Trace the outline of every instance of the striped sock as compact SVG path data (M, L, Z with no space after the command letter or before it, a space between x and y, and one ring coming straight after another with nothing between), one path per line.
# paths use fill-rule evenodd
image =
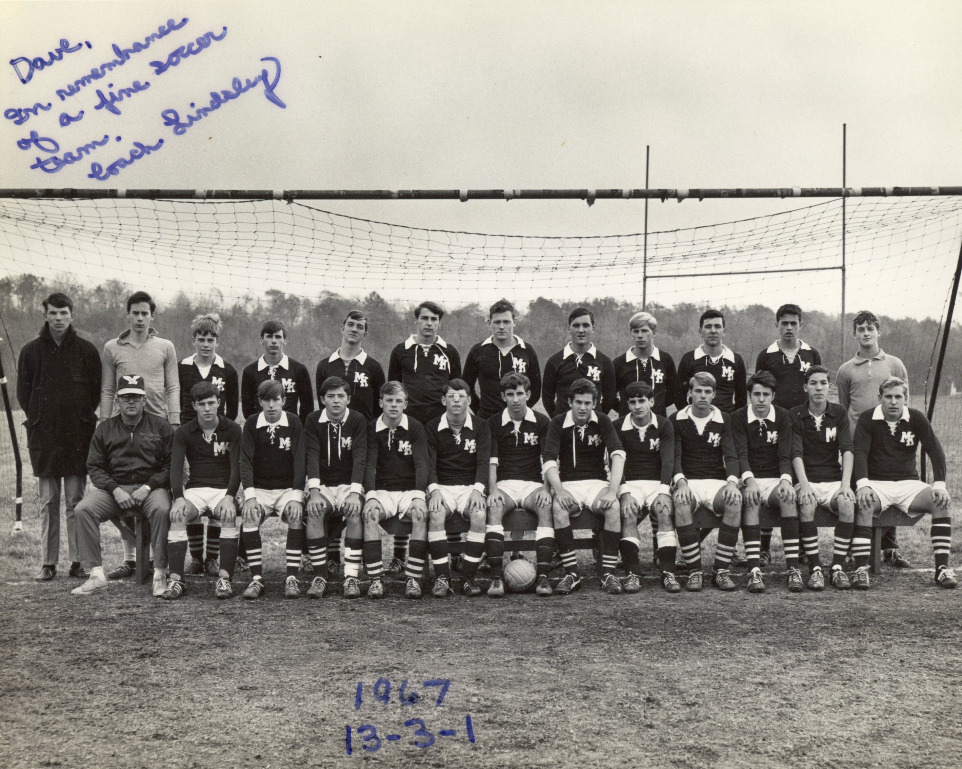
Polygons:
M466 536L465 548L463 559L462 573L465 578L471 579L476 575L481 559L484 553L485 533L481 532L469 531Z
M746 559L749 570L756 568L760 568L760 543L761 531L759 526L746 526L742 525L742 534L745 550Z
M170 530L168 533L167 550L168 558L168 565L170 569L171 578L183 578L186 554L188 547L188 535L186 531L182 530Z
M816 568L821 568L819 552L819 546L818 531L817 527L813 521L800 521L799 528L802 546L802 550L808 559L808 564L810 569Z
M350 577L358 578L360 572L360 566L362 561L363 543L362 539L345 538L344 557L344 570L345 578Z
M502 525L487 525L484 546L488 556L488 561L491 568L491 572L494 577L501 577L503 573L503 560L505 549L505 542L504 529Z
M286 576L297 576L300 566L302 553L305 547L305 532L303 528L293 528L289 527L288 530L286 544Z
M536 530L536 573L539 575L543 574L548 575L550 571L553 554L555 550L556 542L553 527L538 527Z
M677 536L683 559L685 563L697 569L701 569L701 553L699 531L692 525L683 526L677 527Z
M770 551L774 528L760 528L760 551Z
M854 528L854 522L840 522L836 526L834 532L832 567L838 566L844 568L844 563L850 547Z
M220 552L220 540L222 528L219 522L211 521L208 522L206 533L206 547L204 556L206 560L218 560Z
M871 550L871 541L872 531L871 527L863 526L855 526L853 530L853 535L851 543L851 550L855 559L856 567L859 568L869 565Z
M196 522L186 524L186 534L189 550L191 557L197 560L203 560L204 540L204 523Z
M259 527L254 527L248 530L248 525L245 523L242 533L242 539L246 553L247 561L252 577L253 578L262 578L262 541Z
M404 561L407 556L407 552L410 535L406 534L400 534L394 536L393 551L393 557L399 560Z
M363 559L368 576L372 578L379 578L383 575L382 547L380 539L369 541L364 541L362 547Z
M577 573L577 555L574 548L574 543L573 530L569 523L568 526L555 529L555 536L557 545L562 561L564 569L566 573Z
M428 531L428 550L433 562L436 577L443 577L450 578L448 539L444 531Z
M794 518L782 518L780 523L786 566L789 568L798 568L799 548L799 519Z
M219 547L220 572L227 574L227 579L232 580L237 557L238 547L238 530L234 528L221 527L220 530L220 536L218 541Z
M421 579L423 575L428 552L428 543L423 540L412 540L410 543L408 556L405 565L405 573L408 578Z
M639 558L640 550L640 540L636 537L622 537L619 544L620 553L627 572L631 574L639 575L641 571Z
M614 572L617 566L620 539L621 541L620 532L603 529L600 534L602 558L601 556L602 570L603 574Z
M948 566L951 541L952 527L950 518L939 518L937 519L933 517L931 525L930 534L934 554L936 573L937 575L940 568Z
M719 529L718 540L715 553L714 571L729 569L734 552L737 544L739 529L722 522Z
M327 563L328 547L328 542L326 536L314 539L307 539L307 546L311 564L315 572L319 573L321 569L325 568Z

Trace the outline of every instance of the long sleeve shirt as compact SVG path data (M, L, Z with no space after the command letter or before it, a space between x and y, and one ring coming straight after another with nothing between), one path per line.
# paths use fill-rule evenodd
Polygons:
M777 341L759 353L756 360L755 371L769 371L775 378L777 385L774 395L773 403L777 406L788 409L807 403L807 395L804 390L807 372L814 365L821 365L821 357L819 352L803 341L800 342L800 348L793 357L789 358L779 347Z
M320 401L320 390L324 380L332 376L340 377L348 383L350 399L350 410L359 413L365 420L370 421L380 414L379 398L381 388L385 381L385 375L381 364L362 350L358 356L350 360L343 360L337 349L327 358L322 358L316 368L315 376L316 390ZM323 404L318 404L323 409Z
M625 453L617 432L608 416L593 411L586 424L579 426L575 422L569 410L552 418L542 453L544 471L556 466L562 482L585 480L608 480L608 458Z
M690 379L695 373L704 372L712 374L716 382L713 404L723 412L729 413L745 406L747 402L746 384L747 380L745 364L742 356L723 345L721 354L716 358L711 357L702 344L694 350L685 353L678 364L675 406L680 410L686 406Z
M650 423L643 427L635 426L630 415L621 418L616 422L620 441L626 452L624 475L624 481L660 481L667 495L672 480L674 464L674 430L671 422L668 418L652 413Z
M427 442L423 426L416 420L404 414L396 428L392 428L380 417L370 423L368 430L368 457L364 485L368 494L376 490L397 491L417 491L423 496L428 483L429 463Z
M825 412L819 418L810 413L807 402L790 410L793 431L792 458L801 458L809 483L839 482L842 477L842 470L839 459L840 454L854 453L853 440L846 411L839 403L827 403Z
M521 480L542 483L542 470L541 451L548 432L551 420L542 413L527 409L524 418L515 422L506 408L489 418L489 426L492 434L490 463L497 465L497 480Z
M600 398L596 411L605 414L615 408L617 391L614 366L610 358L599 351L593 344L581 356L568 345L550 357L545 366L542 387L542 405L550 417L567 412L569 408L568 395L572 383L579 378L585 378L593 382L599 390Z
M246 499L251 497L254 489L276 490L289 488L301 491L305 489L305 444L303 438L304 428L295 414L284 411L278 421L273 423L268 422L263 412L246 420L243 430L240 471Z
M309 372L303 364L285 355L276 365L268 364L263 356L259 359L245 367L242 374L241 393L241 406L244 417L248 418L262 412L257 397L257 390L260 383L271 378L280 382L284 392L284 410L297 415L302 422L306 419L309 413L314 410L314 396Z
M203 371L197 363L195 354L181 360L178 366L178 375L180 386L181 423L185 424L196 417L192 404L190 395L192 387L202 381L208 381L218 390L220 398L218 413L233 421L237 419L239 404L239 389L238 376L235 368L224 360L220 355L216 355L213 363Z
M624 391L627 386L634 382L643 382L648 384L654 389L654 404L651 410L656 414L664 416L668 405L673 403L675 395L676 365L670 354L654 346L650 356L645 360L640 359L631 347L613 360L617 391L617 409L620 416L628 414L628 406Z
M730 417L714 406L706 418L696 418L687 405L671 416L675 439L674 482L683 477L690 479L700 479L737 480L739 473L739 458L736 451Z
M340 423L331 422L324 408L311 413L305 423L305 435L308 488L331 487L350 485L352 491L362 495L367 459L368 421L359 412L348 408Z
M181 411L178 360L173 343L156 335L156 331L151 328L145 341L139 347L130 341L131 330L127 330L105 344L102 357L102 376L100 406L100 418L104 419L119 413L119 407L115 402L117 383L121 376L141 376L145 379L146 399L146 411L179 423Z
M225 489L229 496L236 496L240 483L240 459L242 439L241 425L221 415L211 437L207 439L198 421L194 419L181 425L174 433L171 463L171 491L175 499L183 496L184 488L208 488ZM189 468L189 477L185 487L184 472L185 459Z
M501 397L500 381L503 376L512 372L525 375L531 383L531 394L527 402L529 407L533 407L541 397L542 381L539 360L535 349L519 337L515 336L515 343L506 353L502 353L491 337L473 346L465 359L463 377L471 391L471 403L473 411L482 419L487 419L504 409L504 402ZM474 390L477 383L480 395Z
M97 488L110 493L120 486L131 485L148 485L151 489L168 488L170 479L171 456L174 431L167 419L144 411L138 423L132 428L127 426L119 414L98 424L91 441L87 464L87 471L92 484Z
M389 360L388 380L401 381L407 392L408 401L407 412L417 420L429 421L444 410L441 400L450 379L460 378L462 370L460 356L456 348L440 337L431 345L422 345L413 335L393 349Z
M428 492L439 486L472 486L483 494L487 485L491 450L491 438L489 426L485 420L467 415L464 425L457 431L449 424L445 413L425 426L429 454L428 479Z
M731 419L742 479L751 477L764 478L781 478L791 482L793 478L791 460L793 435L790 415L787 410L770 404L768 414L764 417L757 417L750 405L731 413Z
M945 487L947 467L945 453L928 420L921 411L905 407L898 421L893 423L886 420L881 405L872 410L863 412L857 423L854 441L854 462L853 477L859 489L870 480L894 481L919 479L916 459L919 445L930 458L935 486Z

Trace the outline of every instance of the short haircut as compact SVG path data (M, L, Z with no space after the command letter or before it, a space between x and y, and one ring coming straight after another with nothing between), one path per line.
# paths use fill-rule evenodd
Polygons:
M584 307L577 307L569 313L568 320L569 327L576 318L587 315L591 322L592 326L594 325L595 321L593 313L588 309Z
M830 378L829 372L827 368L823 366L819 365L812 365L805 373L805 384L809 381L813 375L818 374L824 374Z
M644 311L633 314L629 320L629 330L634 330L641 327L648 326L653 332L657 330L657 321L653 315Z
M423 301L415 308L413 314L415 319L419 318L422 309L426 309L433 314L437 315L439 319L443 318L444 312L440 305L432 301Z
M260 335L262 339L266 335L273 335L278 332L282 332L286 340L287 337L287 330L285 325L281 321L275 320L268 320L262 325Z
M531 391L531 385L530 380L526 375L511 371L500 379L500 390L502 393L508 390L512 390L522 386L527 391Z
M489 320L496 314L507 312L511 313L513 319L516 318L517 313L514 305L509 300L502 298L489 307L489 313L488 318Z
M449 391L462 391L470 394L471 390L467 383L463 379L457 378L451 378L444 387L444 393L446 396Z
M777 309L775 314L776 322L780 321L783 316L788 315L796 315L801 323L802 317L802 313L801 309L797 304L783 304Z
M223 326L218 313L208 313L194 318L191 325L191 333L193 339L199 335L219 337Z
M365 330L367 330L369 325L369 319L367 314L360 310L353 310L349 311L342 322L342 328L348 320L363 321L364 323Z
M279 381L272 379L267 379L259 384L257 390L257 397L258 401L275 399L284 397L284 389L282 385Z
M51 307L59 309L66 308L73 312L73 303L69 296L60 292L51 293L51 294L41 302L45 312Z
M339 389L343 389L346 394L350 397L350 387L347 381L340 377L335 376L331 376L324 379L318 390L318 398L321 399L329 392Z
M747 391L751 393L755 385L760 385L771 390L774 394L777 388L777 381L772 373L766 370L761 370L754 373L747 381Z
M702 313L699 319L699 329L703 327L705 321L716 318L721 319L723 327L725 326L725 317L723 313L714 309L709 309Z
M156 311L156 304L150 295L144 291L138 291L128 297L126 301L126 312L129 313L132 305L140 303L148 303L152 315Z
M211 382L206 380L202 380L193 385L190 391L190 402L193 404L214 397L221 401L220 393L216 386Z
M716 381L714 376L708 372L696 372L689 381L689 392L696 386L709 387L716 390Z
M624 396L626 401L632 398L646 398L653 401L654 391L651 385L646 382L632 382L627 385L624 391Z
M872 324L879 330L881 329L881 325L877 316L870 311L865 310L861 310L853 317L853 333L859 325L866 324Z
M902 379L898 377L888 377L879 384L879 395L881 396L886 390L895 388L896 387L902 387L904 395L908 396L908 384Z
M586 378L578 378L571 384L568 395L569 401L573 399L577 395L591 394L593 397L596 402L599 397L598 390L595 384L590 380Z
M401 393L407 396L407 390L401 382L396 380L389 380L382 385L379 392L379 396L382 398L386 396Z

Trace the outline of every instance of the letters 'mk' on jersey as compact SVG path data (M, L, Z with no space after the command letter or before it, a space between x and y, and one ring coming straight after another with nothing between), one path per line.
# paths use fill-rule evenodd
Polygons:
M240 465L241 479L245 492L252 488L271 490L290 488L303 491L306 479L305 464L305 446L303 438L303 426L295 414L284 411L277 422L269 423L263 413L248 418L244 425Z
M569 408L568 398L571 384L579 378L587 378L595 384L600 394L600 403L596 403L596 410L604 415L615 407L617 394L614 367L612 361L592 344L586 352L579 356L568 344L560 351L550 357L545 366L542 390L542 404L549 416L567 412Z
M319 403L321 385L327 377L335 376L343 379L349 384L350 409L359 413L368 421L380 414L379 399L380 388L385 383L385 375L380 363L363 351L353 360L343 360L336 349L329 357L320 361L317 366L315 380Z
M183 497L184 483L184 463L186 458L189 469L189 477L185 488L205 488L226 489L229 496L236 496L240 483L240 459L242 439L242 429L237 423L220 415L217 424L209 440L196 418L183 424L174 432L171 462L171 489L174 499Z
M195 360L196 356L192 355L180 361L178 369L180 392L181 424L185 424L197 417L191 402L190 392L193 386L202 381L208 381L218 390L220 401L218 413L232 420L236 420L238 413L239 396L238 375L233 366L225 361L220 355L216 355L213 364L205 371L201 371Z
M704 372L712 374L716 382L713 404L724 412L729 413L746 405L747 401L745 364L742 356L723 345L721 355L713 359L706 351L702 344L694 350L687 352L682 356L678 366L675 405L679 410L686 406L690 379L695 373Z
M674 431L675 447L674 475L682 474L689 479L724 479L739 476L739 459L736 451L730 418L716 407L712 408L703 425L699 426L699 419L692 415L690 407L685 407L670 417Z
M777 386L773 401L776 406L788 409L807 403L807 396L804 389L808 370L814 365L821 365L821 358L819 352L804 342L793 358L789 358L779 347L777 341L758 354L755 367L756 373L760 371L768 371L776 378Z
M566 482L582 480L607 480L608 468L606 457L619 453L623 455L624 450L613 424L607 416L593 412L585 426L576 425L569 410L552 418L542 453L543 462L547 468L549 462L558 466L561 481Z
M793 434L790 415L787 410L771 405L765 418L758 418L749 405L730 415L739 462L742 476L749 470L756 478L777 478L783 476L793 477L791 463Z
M497 465L497 477L499 481L508 480L521 480L542 483L542 471L541 454L551 420L543 414L528 408L523 419L518 422L513 421L506 407L502 412L494 415L488 421L492 436L490 462Z
M636 356L632 348L615 358L613 362L616 379L618 407L618 413L623 416L628 413L628 404L624 392L626 386L634 382L643 382L651 385L654 391L654 404L651 411L664 417L667 405L673 401L675 394L676 366L672 357L666 352L655 347L647 360L643 360Z
M321 409L311 413L305 423L306 470L308 481L319 481L320 485L331 487L350 484L358 493L362 493L367 456L368 422L361 414L348 408L340 424L330 421L325 410Z
M812 483L836 482L842 479L842 471L839 457L840 453L853 452L853 441L846 409L836 403L827 403L825 413L819 417L812 416L807 402L790 410L793 431L792 458L802 458L807 479Z
M379 490L392 491L425 491L428 483L428 448L424 428L421 423L404 414L396 428L391 428L379 417L370 423L368 429L368 454L364 485L367 491Z
M854 441L854 464L853 477L856 482L863 479L893 481L919 479L916 460L917 450L920 444L931 460L933 476L936 482L945 482L947 469L945 453L928 420L922 412L911 408L903 408L902 415L896 424L885 421L881 406L861 413L856 426Z
M449 424L446 413L428 423L425 428L429 454L428 485L437 484L447 486L461 485L466 486L479 484L483 487L487 486L491 447L491 438L489 426L485 420L467 415L465 423L457 434Z
M667 486L671 485L674 463L674 430L669 418L652 414L649 424L641 428L634 425L629 414L617 421L619 439L626 453L624 481L658 481Z
M512 372L525 375L531 382L531 395L527 402L529 407L533 407L538 401L541 395L542 382L539 360L534 348L519 337L515 336L515 345L503 355L491 337L473 346L465 359L463 378L470 387L472 399L472 409L479 417L486 420L504 408L504 402L501 397L500 381L503 376ZM475 392L476 382L480 390L480 398Z
M444 410L441 400L449 379L461 378L461 362L458 350L440 337L432 345L421 345L412 334L407 340L395 346L390 357L388 375L388 380L402 382L407 392L408 400L407 411L417 419L421 417L432 418Z
M277 365L269 365L263 357L243 369L241 391L241 407L245 418L258 414L261 411L256 392L260 383L269 379L275 379L282 384L285 399L284 410L296 414L302 422L314 408L314 396L309 373L305 366L285 354Z

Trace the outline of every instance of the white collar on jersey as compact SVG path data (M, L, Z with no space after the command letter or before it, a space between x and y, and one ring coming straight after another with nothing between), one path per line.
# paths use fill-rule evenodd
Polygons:
M625 416L620 428L621 431L642 429L632 423L631 413ZM651 413L651 417L650 426L653 426L657 431L658 427L658 419L657 414Z
M726 345L722 345L722 352L720 357L734 363L735 361L734 353ZM696 359L700 357L711 357L703 345L699 345L693 352Z
M326 409L322 409L319 417L318 422L322 424L325 423L334 423L328 418ZM346 424L347 420L351 413L348 407L347 409L346 407L343 419L338 424L342 425Z
M362 349L360 353L352 360L358 361L359 365L364 365L368 357L366 352ZM334 362L340 358L339 351L338 347L331 355L328 359L328 362Z
M528 408L527 409L522 421L526 421L537 422L536 416L532 409ZM501 425L503 426L513 421L507 408L502 413Z
M422 345L422 343L417 340L416 336L413 333L404 343L405 349L408 349L416 345ZM447 343L442 337L438 336L434 344L436 344L442 347L448 347Z
M383 415L377 418L375 426L376 432L393 429L398 429L396 428L390 428L383 420ZM403 414L397 427L405 429L409 429L408 418L406 414Z
M872 420L885 420L884 413L881 404L874 409L872 416ZM904 407L901 416L899 417L899 421L910 421L910 416L908 407Z
M447 415L445 412L441 417L439 422L438 431L450 429L447 419ZM468 413L463 427L472 430L474 429L471 414Z
M224 369L225 365L223 358L219 355L215 354L214 360L212 365L216 365ZM187 365L196 364L196 354L187 357L181 361L182 364Z
M567 411L563 424L563 429L566 429L575 425L575 423L571 414L571 411ZM598 423L598 418L595 412L593 410L588 421Z
M757 417L754 412L751 406L747 406L747 422L750 424L758 421L775 422L776 418L775 405L770 404L768 412L765 417Z
M290 369L290 360L288 355L284 354L277 365L286 370ZM259 371L270 367L271 364L267 364L265 357L261 356L258 361L257 367Z
M692 420L700 418L694 416L691 412L691 406L689 405L677 412L676 420L690 419ZM721 411L716 407L712 406L709 417L710 421L721 423L725 422Z
M626 361L639 360L642 359L633 352L633 346L627 350L626 355ZM656 360L660 361L660 351L658 347L653 347L650 357Z
M289 426L289 423L286 411L282 411L280 418L277 422L272 423L268 422L264 413L262 411L258 416L256 426L257 429L268 427L275 427L279 425L285 427Z
M570 343L567 343L563 349L562 354L563 359L568 357L572 355L578 355L571 347ZM586 352L582 354L589 354L593 356L593 357L597 357L598 352L596 346L592 343Z
M776 353L780 351L777 340L765 350L768 353ZM799 339L800 343L799 350L811 350L811 347L805 342Z
M523 339L516 335L512 335L515 342L514 346L519 346L523 349L525 349L525 343ZM482 342L482 346L489 344L495 344L492 336L490 336Z

